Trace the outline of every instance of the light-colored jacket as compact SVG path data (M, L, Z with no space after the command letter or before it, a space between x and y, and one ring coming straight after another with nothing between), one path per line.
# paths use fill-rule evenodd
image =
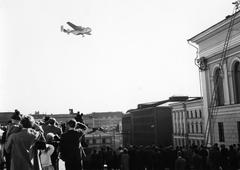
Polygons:
M54 146L49 144L46 145L47 149L48 150L41 150L40 154L40 158L41 164L43 168L48 166L52 165L51 158L52 153L53 155L54 150Z

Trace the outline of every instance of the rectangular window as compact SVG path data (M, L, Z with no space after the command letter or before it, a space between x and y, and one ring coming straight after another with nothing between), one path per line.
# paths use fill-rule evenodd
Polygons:
M196 128L196 133L200 133L198 131L198 123L195 124Z
M192 132L190 127L190 123L188 121L187 124L188 132L186 133L191 133Z
M111 139L110 138L106 138L106 143L109 144L111 143Z
M219 138L219 142L224 142L225 141L224 134L224 127L223 122L218 122Z
M96 139L96 144L101 144L101 139Z
M182 133L185 134L184 123L182 123Z
M202 113L200 109L199 112L199 118L202 118Z
M195 118L198 118L197 110L195 110Z
M240 143L240 121L238 121L237 124L238 136L238 143Z

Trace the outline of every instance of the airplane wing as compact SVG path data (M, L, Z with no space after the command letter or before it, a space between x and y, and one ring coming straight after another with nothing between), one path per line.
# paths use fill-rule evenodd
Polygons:
M67 22L68 25L72 27L72 28L76 30L80 28L79 27L75 25L70 22Z

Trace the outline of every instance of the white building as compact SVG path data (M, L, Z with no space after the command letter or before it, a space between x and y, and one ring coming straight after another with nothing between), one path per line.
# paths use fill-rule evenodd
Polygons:
M189 101L170 104L172 108L172 112L173 130L173 142L174 146L185 146L189 145L194 144L200 145L204 143L204 133L203 128L204 120L204 116L202 111L203 105L202 99L198 100L195 100Z
M213 117L210 122L211 132L212 132L209 139L211 144L216 143L223 143L227 145L239 143L240 141L240 29L240 13L237 11L234 21L231 34L229 41L227 50L225 58L224 58L222 67L223 72L221 72L221 63L223 54L223 50L230 24L231 20L231 16L227 17L221 21L207 29L188 40L188 41L194 45L198 48L199 57L202 70L200 70L200 74L202 90L203 94L203 112L207 115L210 113L214 113ZM209 109L212 105L211 104L214 89L215 87L216 93L216 99L214 103L214 112L210 112ZM205 121L204 127L208 127L207 124L208 116L204 116ZM219 76L219 85L216 85L216 80Z

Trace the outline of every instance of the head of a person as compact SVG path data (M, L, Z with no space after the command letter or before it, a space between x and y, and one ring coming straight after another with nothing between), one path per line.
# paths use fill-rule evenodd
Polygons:
M55 135L52 133L48 133L46 136L46 140L47 142L51 142L55 140L54 139Z
M128 149L126 148L124 148L123 151L124 153L128 153Z
M49 121L50 126L51 125L55 125L56 121L56 119L54 118L50 118Z
M178 151L177 154L178 157L182 157L182 152L180 151Z
M68 128L76 128L76 120L72 119L68 121L67 124Z
M86 130L86 126L82 123L81 122L77 122L76 127L76 129L79 129Z
M43 120L45 122L43 123L48 123L48 122L50 118L49 116L45 116Z
M20 122L24 129L25 128L32 128L35 122L34 118L32 116L28 115L29 116L24 116L21 120L21 122Z
M11 117L12 122L16 123L14 122L20 122L22 118L22 117L19 111L17 110L16 109Z

